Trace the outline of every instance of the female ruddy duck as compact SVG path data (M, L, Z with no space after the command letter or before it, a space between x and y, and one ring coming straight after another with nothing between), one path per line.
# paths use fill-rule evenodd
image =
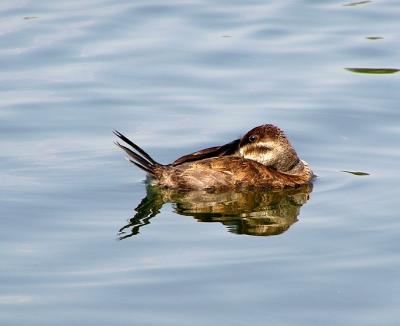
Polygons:
M123 135L115 130L114 134L132 148L115 143L128 154L131 162L148 173L153 183L163 188L182 190L198 190L219 191L253 189L294 187L310 183L313 179L313 174L307 163L299 159L296 152L282 130L272 124L267 124L255 128L246 133L243 137L221 146L207 148L179 158L170 164L164 165L156 162L146 152Z

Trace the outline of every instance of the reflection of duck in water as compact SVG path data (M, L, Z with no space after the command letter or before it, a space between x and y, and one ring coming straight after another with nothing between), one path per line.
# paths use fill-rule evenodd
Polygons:
M164 188L180 190L193 190L222 191L294 187L310 183L313 176L312 171L305 162L299 159L296 152L282 131L273 125L267 124L255 128L251 130L241 138L224 145L205 149L182 157L167 165L160 164L153 160L145 151L118 132L114 133L131 148L118 144L129 156L131 162L147 172L152 179L152 183Z
M172 202L177 213L181 215L192 216L200 222L219 222L227 226L228 230L232 233L264 236L275 235L285 232L292 224L296 222L302 205L306 202L312 189L311 185L305 185L295 188L276 190L257 190L242 192L231 192L213 193L202 191L183 192L162 188L152 185L147 186L147 195L137 207L135 216L130 219L128 224L121 228L119 235L121 240L139 233L139 229L150 222L151 218L158 214L164 203Z

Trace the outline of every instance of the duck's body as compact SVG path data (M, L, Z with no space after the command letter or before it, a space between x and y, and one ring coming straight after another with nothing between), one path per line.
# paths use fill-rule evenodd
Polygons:
M279 172L255 161L236 156L223 156L221 157L209 158L181 164L176 166L171 165L155 167L153 181L163 187L178 189L197 190L218 190L264 188L278 188L291 187L308 183L312 176L311 171L308 166L299 160L299 174L294 174Z
M202 190L219 191L261 188L278 188L293 187L311 182L313 174L307 163L299 159L295 151L282 131L273 125L264 125L253 129L241 138L225 145L205 149L182 157L170 164L166 165L159 164L140 148L120 133L115 134L132 147L132 150L117 143L131 157L131 162L148 172L152 179L152 182L162 187L183 190Z

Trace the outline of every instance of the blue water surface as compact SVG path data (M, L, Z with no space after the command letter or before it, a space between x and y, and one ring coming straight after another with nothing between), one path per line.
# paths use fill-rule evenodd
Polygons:
M360 4L334 0L229 1L91 0L49 1L1 0L0 9L0 325L398 325L400 300L400 216L396 204L399 200L400 122L400 73L355 72L345 68L400 69L400 4L398 0L366 1ZM172 204L165 204L158 215L136 235L119 242L118 232L145 195L144 172L128 164L113 143L112 130L117 129L134 139L162 164L203 147L226 143L262 123L273 123L283 128L303 160L307 161L318 176L309 200L302 208L297 222L284 233L273 236L253 236L230 233L222 223L200 223L192 217L178 214ZM358 176L343 171L363 171L370 175Z

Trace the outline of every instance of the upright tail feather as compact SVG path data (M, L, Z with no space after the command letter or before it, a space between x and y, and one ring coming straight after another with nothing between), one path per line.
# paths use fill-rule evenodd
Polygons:
M114 143L127 153L129 157L129 161L150 174L154 175L156 167L162 165L158 163L153 159L141 148L119 132L117 131L112 132L128 145L132 148L129 148L117 142Z

